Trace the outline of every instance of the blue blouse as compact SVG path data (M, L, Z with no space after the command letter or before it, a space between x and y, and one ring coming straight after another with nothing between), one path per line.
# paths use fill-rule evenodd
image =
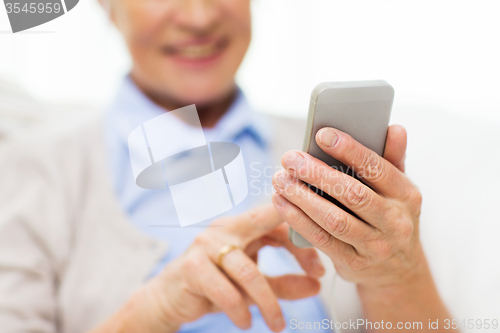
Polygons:
M209 221L182 228L179 225L174 206L169 190L158 190L144 189L137 186L132 173L127 145L129 133L144 122L166 112L155 104L142 93L128 76L121 86L115 99L108 109L106 116L106 131L107 149L112 180L118 201L138 231L168 243L168 249L164 256L151 271L149 278L155 276L171 261L184 253L196 236L204 230ZM243 93L239 90L236 98L228 111L221 119L214 128L203 130L207 141L233 142L239 145L245 162L249 188L249 194L243 202L229 211L228 215L239 214L258 204L268 200L272 192L271 178L277 167L271 165L268 146L273 134L264 117L251 109ZM287 325L283 332L301 332L290 322L319 322L328 317L318 296L295 301L279 300ZM259 267L264 274L273 275L301 272L301 268L290 253L280 248L264 247L259 254ZM180 332L192 333L209 332L218 333L243 332L233 324L224 313L206 314L196 321L182 325ZM265 323L257 307L254 305L249 308L252 314L252 327L244 332L259 333L272 332ZM167 125L178 131L184 124L180 121ZM330 332L322 329L308 329L303 332ZM190 138L179 138L180 142Z

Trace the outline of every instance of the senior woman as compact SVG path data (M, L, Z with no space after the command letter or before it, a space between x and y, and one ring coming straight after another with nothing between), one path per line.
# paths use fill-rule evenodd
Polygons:
M133 61L132 69L104 119L97 119L62 133L51 133L34 141L11 144L3 148L0 169L1 184L0 195L0 326L3 332L217 332L234 332L244 329L254 332L295 330L285 321L318 322L328 317L328 310L316 295L320 287L318 280L326 271L314 249L296 249L287 239L287 222L328 257L341 277L356 284L366 318L372 322L396 322L443 320L449 316L435 288L419 239L418 227L421 201L420 192L403 173L407 134L401 126L390 126L383 159L336 129L323 129L316 139L325 152L359 170L368 170L362 178L367 185L334 170L304 153L286 150L296 147L297 127L293 122L259 115L251 111L243 94L235 84L235 74L248 48L251 38L250 0L101 0L127 44ZM280 157L284 169L273 176L273 204L255 207L261 198L253 193L228 215L200 228L171 228L178 223L169 190L144 190L136 187L132 174L126 142L131 130L146 120L189 104L196 104L205 135L211 141L231 141L240 145L247 167L256 161L260 167L272 165L274 156ZM302 180L324 189L343 189L332 194L359 217L350 215L324 199L311 193ZM166 129L189 130L180 119L167 125ZM265 193L266 172L259 172L257 186ZM315 331L330 331L328 327L315 327ZM178 142L165 142L173 146L189 137L181 137Z

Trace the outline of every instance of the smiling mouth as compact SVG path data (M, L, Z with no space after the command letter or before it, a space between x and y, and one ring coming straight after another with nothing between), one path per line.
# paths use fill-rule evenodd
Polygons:
M219 53L227 47L229 43L229 38L220 38L215 41L199 41L191 43L184 45L171 45L163 47L163 53L167 55L172 56L183 58L191 60L195 60L213 57Z

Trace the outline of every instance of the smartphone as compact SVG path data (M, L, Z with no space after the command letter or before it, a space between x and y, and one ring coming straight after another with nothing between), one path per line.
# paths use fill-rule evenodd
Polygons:
M383 156L394 96L394 90L385 80L373 80L371 81L334 82L319 83L312 91L304 140L303 151L321 160L330 166L340 171L355 177L355 172L349 167L331 157L319 148L315 140L317 131L325 127L333 127L349 134L356 140L379 155ZM294 245L301 248L313 246L295 230L289 228L289 238ZM317 194L323 196L349 213L356 215L344 206L334 198L318 189L310 186Z

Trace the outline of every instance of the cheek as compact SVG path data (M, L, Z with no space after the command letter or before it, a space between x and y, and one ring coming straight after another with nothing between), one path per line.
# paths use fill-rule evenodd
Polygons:
M156 49L160 38L160 34L166 21L166 10L161 10L156 6L149 6L145 4L136 3L128 7L124 19L124 23L120 29L133 56L137 55L146 56L152 49Z
M233 31L235 35L238 35L246 41L249 41L251 36L251 30L252 26L251 21L251 12L250 8L249 1L231 1L232 5L226 5L226 12L224 16L228 18L228 22L230 26L229 28Z
M239 66L250 44L252 34L252 30L250 10L247 4L247 8L241 8L242 5L228 7L222 16L226 18L224 24L226 29L229 33L231 37L231 55L228 64L231 63L231 70L236 70ZM234 1L234 3L242 3L248 1Z

